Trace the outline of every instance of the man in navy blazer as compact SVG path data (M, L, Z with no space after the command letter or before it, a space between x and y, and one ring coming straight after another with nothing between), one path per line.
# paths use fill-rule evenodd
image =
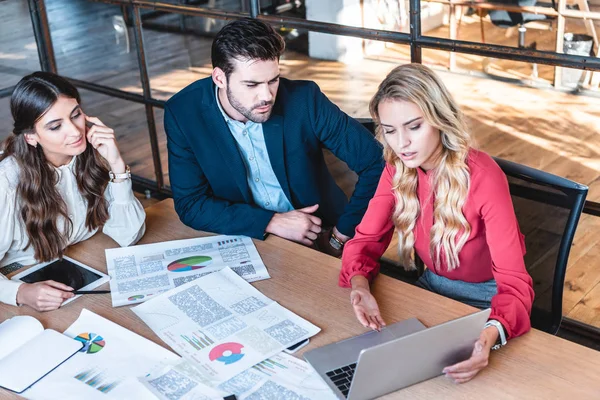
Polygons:
M242 19L226 25L217 35L212 46L213 76L192 83L172 97L166 104L164 120L168 140L169 172L176 210L183 223L195 229L225 234L245 235L262 239L269 233L311 246L325 227L333 228L322 241L330 247L325 251L340 254L344 242L354 235L356 225L360 222L375 191L383 168L382 149L371 133L329 101L314 82L289 80L279 77L279 58L284 49L283 39L268 25L254 19ZM358 174L358 182L349 201L330 175L322 151L326 147Z

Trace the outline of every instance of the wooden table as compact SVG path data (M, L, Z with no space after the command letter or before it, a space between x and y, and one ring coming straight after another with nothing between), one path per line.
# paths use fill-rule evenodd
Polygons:
M522 337L512 340L508 346L492 354L489 366L472 381L462 385L456 385L443 376L421 383L383 397L387 399L480 399L484 396L491 399L546 399L565 398L574 399L600 399L600 353L535 329ZM338 287L339 260L271 235L266 241L254 241L272 278L254 284L260 291L280 304L322 328L321 332L311 339L310 345L298 352L299 357L306 350L356 335L366 331L355 319L349 301L349 290ZM378 277L373 287L375 295L379 301L383 317L389 323L417 316L428 327L474 312L473 308L382 275ZM84 307L166 347L164 343L127 307L112 308L109 295L84 296L56 311L45 313L38 313L27 307L0 306L0 322L15 315L33 315L46 327L62 331L75 321ZM169 198L147 209L147 231L140 244L197 237L208 235L183 226L173 209L173 202ZM104 249L116 247L115 243L102 233L69 249L68 255L102 271L106 271ZM0 398L11 398L10 393L0 390ZM409 360L416 365L419 360Z

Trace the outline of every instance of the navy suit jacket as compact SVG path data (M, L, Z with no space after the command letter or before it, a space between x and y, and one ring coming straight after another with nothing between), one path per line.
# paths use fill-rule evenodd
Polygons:
M263 125L263 132L272 168L285 194L295 209L320 204L315 214L322 219L324 226L336 226L341 233L353 237L356 225L360 222L375 191L384 165L381 147L370 132L327 99L313 81L293 81L281 78L271 117ZM176 94L166 103L164 121L167 136L170 184L172 189L176 211L183 223L195 229L225 234L238 234L262 239L274 212L260 208L254 202L247 181L247 172L236 143L216 103L215 88L212 78L208 77L193 83ZM359 178L350 201L334 181L327 168L322 151L323 146L347 163Z

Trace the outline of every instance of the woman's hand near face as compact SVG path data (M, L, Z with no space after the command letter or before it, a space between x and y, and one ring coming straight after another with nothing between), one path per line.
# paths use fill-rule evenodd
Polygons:
M380 331L386 324L382 318L379 310L377 302L373 295L371 294L368 281L364 276L356 275L351 279L352 289L350 296L351 301L356 317L363 326L368 327L374 330Z
M61 283L50 280L31 284L25 283L19 286L16 299L18 304L27 305L38 311L49 311L58 309L63 302L67 299L74 297L73 288Z
M108 163L112 172L115 173L121 173L125 172L126 167L116 143L116 138L113 130L105 125L96 117L90 117L86 115L86 121L93 124L87 131L86 136L88 141Z

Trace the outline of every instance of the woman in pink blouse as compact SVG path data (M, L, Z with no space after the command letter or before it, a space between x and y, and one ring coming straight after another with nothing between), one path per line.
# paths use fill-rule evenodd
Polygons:
M418 64L395 67L380 85L370 104L370 112L377 125L377 137L383 145L386 165L377 190L361 223L357 226L355 237L347 243L343 254L340 286L352 287L351 301L358 320L364 325L379 330L385 323L380 314L376 300L370 292L369 283L379 272L379 260L389 245L394 231L398 232L400 257L406 269L414 268L413 251L421 258L427 267L417 284L426 289L480 308L492 307L491 319L475 344L471 359L446 368L443 372L457 383L467 382L487 365L490 349L508 339L521 335L530 329L529 317L534 296L531 279L524 265L525 246L513 208L506 177L490 156L471 147L471 139L462 113L441 80L428 68Z

